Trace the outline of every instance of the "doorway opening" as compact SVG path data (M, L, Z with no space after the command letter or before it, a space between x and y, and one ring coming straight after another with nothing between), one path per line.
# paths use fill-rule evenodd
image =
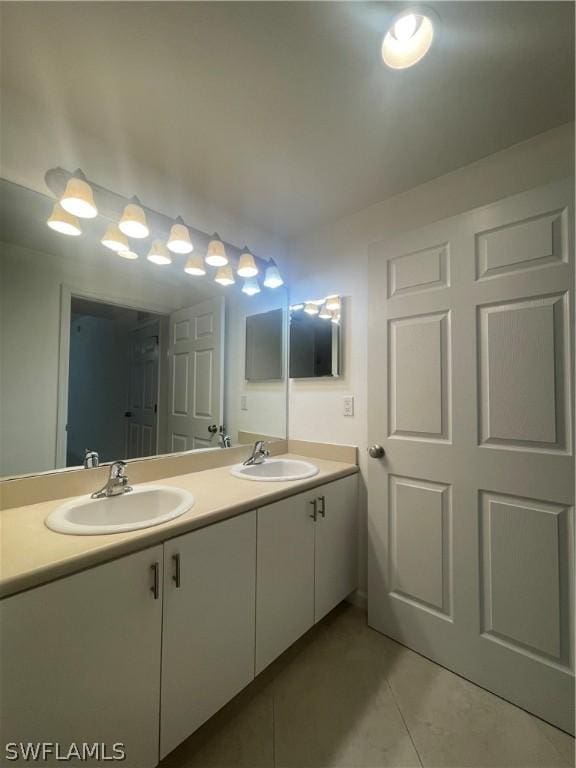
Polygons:
M159 453L159 424L160 350L163 324L168 316L75 296L71 296L67 415L66 432L66 466L82 465L86 449L97 451L101 462L112 461L119 458L138 458Z

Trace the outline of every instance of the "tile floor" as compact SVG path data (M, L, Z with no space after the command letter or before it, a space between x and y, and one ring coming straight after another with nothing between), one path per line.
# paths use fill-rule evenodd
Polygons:
M364 612L344 603L282 656L238 696L164 760L159 768L410 768L418 766L444 768L557 768L575 765L573 738L386 638L367 626Z

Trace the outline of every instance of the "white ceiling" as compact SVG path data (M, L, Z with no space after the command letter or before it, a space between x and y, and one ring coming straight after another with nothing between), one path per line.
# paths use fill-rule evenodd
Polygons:
M430 54L413 69L396 73L382 66L379 50L382 34L399 4L352 2L293 2L2 3L3 155L13 177L39 154L38 145L48 145L50 165L65 165L74 146L74 158L96 182L119 190L129 167L151 169L167 190L170 184L284 238L372 204L550 128L573 119L574 6L569 2L469 2L434 4L441 21L440 34ZM98 161L88 147L95 144L108 149L115 162ZM34 186L39 190L46 167L34 167ZM167 191L164 212L176 216L171 206Z

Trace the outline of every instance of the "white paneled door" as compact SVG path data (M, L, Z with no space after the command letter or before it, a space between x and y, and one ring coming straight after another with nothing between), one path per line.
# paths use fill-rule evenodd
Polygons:
M191 307L179 310L170 316L169 330L168 437L167 443L169 451L181 451L211 447L213 433L209 429L223 425L224 298L215 298Z
M149 325L130 332L129 337L130 351L129 406L125 413L126 456L131 459L157 454L158 389L159 373L159 323L156 321Z
M564 729L574 732L573 586L574 426L574 260L572 183L556 183L374 245L369 259L369 441L384 446L386 456L369 460L369 623L375 628L462 675Z

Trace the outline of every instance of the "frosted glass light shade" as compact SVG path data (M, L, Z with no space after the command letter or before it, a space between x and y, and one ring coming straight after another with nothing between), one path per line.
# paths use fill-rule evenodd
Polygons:
M228 286L234 284L235 280L234 278L232 269L230 265L224 265L219 268L214 281L218 283L223 286Z
M101 240L101 243L106 247L116 252L125 251L129 250L129 244L125 235L121 232L116 224L113 223L108 226L104 235Z
M123 250L117 252L119 256L126 259L133 260L138 259L139 257L138 253L135 252L130 250Z
M76 236L81 235L81 231L80 224L77 217L71 214L63 208L59 203L55 203L51 214L46 224L53 230L65 235Z
M341 316L340 311L336 311L332 313L331 322L335 324L339 324L341 319Z
M92 218L96 217L98 212L94 201L92 189L86 181L78 178L70 178L67 183L64 193L60 201L62 208L71 214L80 218Z
M332 313L326 306L326 304L323 304L320 309L319 314L319 318L324 319L332 319Z
M222 267L228 265L228 257L227 257L224 245L219 236L215 233L212 240L209 243L205 259L207 264L214 267Z
M251 277L246 279L242 288L242 292L250 296L255 295L260 292L260 287L255 277Z
M392 69L402 69L410 67L416 64L426 55L432 44L434 36L434 27L430 18L421 14L403 12L396 18L383 39L381 52L384 63Z
M270 288L275 288L279 287L283 285L283 280L277 267L274 263L266 268L265 274L265 278L263 283L265 287Z
M198 254L194 254L189 257L186 263L184 270L186 273L195 276L204 276L206 273L206 271L202 257Z
M155 240L152 245L147 257L148 260L157 265L167 265L172 263L172 259L165 245L159 240Z
M168 241L167 242L167 248L174 253L179 254L187 254L193 252L193 247L188 229L184 224L176 223L172 225Z
M118 226L122 233L129 237L140 239L145 238L149 236L149 230L146 219L145 213L141 206L131 203L125 207Z
M336 295L333 295L326 298L325 305L326 309L333 311L338 311L340 308L340 296Z
M255 277L258 273L258 269L253 255L246 249L240 257L237 270L237 273L240 277L249 278Z
M319 313L319 306L316 304L312 302L307 302L304 307L304 312L310 315L318 315Z

